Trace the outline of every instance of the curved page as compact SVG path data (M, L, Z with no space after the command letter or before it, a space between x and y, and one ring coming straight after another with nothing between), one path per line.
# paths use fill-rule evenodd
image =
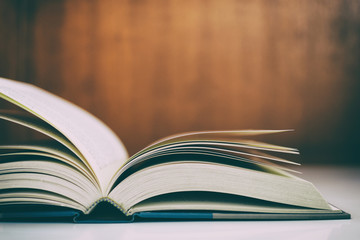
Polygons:
M111 178L120 167L124 164L128 157L126 150L120 140L105 124L89 113L75 105L61 98L32 85L1 78L0 79L0 97L18 106L44 120L59 131L70 140L81 153L89 164L95 173L104 196L106 195L105 190Z

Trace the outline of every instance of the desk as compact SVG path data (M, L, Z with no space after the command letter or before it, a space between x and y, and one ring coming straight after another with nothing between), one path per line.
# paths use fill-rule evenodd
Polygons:
M17 239L34 239L38 240L43 239L76 239L80 240L105 239L158 239L168 239L172 240L181 239L205 239L209 240L228 239L319 239L360 239L360 168L342 167L329 167L311 166L302 168L303 174L303 178L313 182L326 199L331 203L352 214L352 220L295 221L237 221L203 222L183 222L141 223L117 224L74 224L44 223L40 224L32 223L0 223L0 240Z

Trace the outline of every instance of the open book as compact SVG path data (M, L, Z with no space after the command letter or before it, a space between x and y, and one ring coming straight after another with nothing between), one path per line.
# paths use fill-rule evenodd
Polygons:
M36 220L51 219L81 221L126 221L160 219L324 219L349 218L350 215L327 203L318 191L311 183L293 175L290 166L298 163L283 159L287 154L298 154L297 149L274 145L258 141L253 137L268 134L279 134L287 130L256 130L193 132L167 137L152 144L130 157L119 138L101 121L86 111L63 99L32 85L11 80L0 78L0 97L14 107L0 112L0 124L14 124L31 129L48 137L44 140L27 142L10 142L0 146L0 220Z

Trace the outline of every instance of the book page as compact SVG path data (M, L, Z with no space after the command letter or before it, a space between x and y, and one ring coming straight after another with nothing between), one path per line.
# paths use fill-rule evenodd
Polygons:
M157 164L137 171L126 178L122 181L110 192L109 197L117 203L121 203L122 208L126 211L137 204L147 199L165 194L179 192L191 192L195 191L224 193L273 202L307 208L315 208L327 210L332 210L317 190L311 183L301 179L288 177L257 170L232 166L209 162L198 162L189 160Z
M170 136L159 140L149 145L137 153L130 157L126 164L114 175L110 185L113 185L121 181L121 175L129 169L144 162L148 164L152 161L163 156L173 156L181 154L193 154L192 159L194 154L206 156L214 155L229 158L227 157L235 158L241 161L253 163L257 165L270 165L282 170L299 173L298 171L277 165L271 162L277 162L296 165L300 164L282 158L264 153L266 151L277 153L285 153L299 155L298 149L275 145L253 140L245 139L247 137L288 132L293 130L232 130L228 131L199 131L183 133Z
M27 115L22 112L14 111L4 111L0 110L0 119L3 119L23 126L34 130L43 134L57 141L65 146L81 159L83 158L83 157L76 147L64 136L54 128L42 120L37 117L33 115ZM84 158L83 161L87 161Z
M51 162L40 160L27 160L25 161L14 161L2 163L3 167L3 174L0 175L0 180L2 183L0 189L5 191L1 191L0 194L1 203L6 202L16 204L23 202L22 198L27 198L29 193L42 194L44 195L39 198L46 200L52 200L46 197L50 194L57 194L58 198L58 205L61 205L63 201L71 202L76 205L81 204L76 208L80 210L88 209L101 195L96 187L82 174L74 170L69 166L60 162ZM18 194L17 197L8 198L3 195L9 193ZM35 204L40 202L35 199L27 199Z
M15 148L9 148L5 145L0 147L1 152L6 152L4 153L0 153L0 161L2 162L1 169L2 173L7 170L4 167L3 163L7 161L7 159L11 159L10 162L28 162L29 160L40 159L45 160L43 161L51 164L55 161L56 162L61 162L66 165L71 166L73 170L77 171L87 178L86 182L91 181L93 186L97 187L96 181L93 176L87 170L83 163L78 160L67 155L60 156L56 154L56 151L52 152L47 152L35 151L27 149L21 148L17 148L14 153ZM20 145L26 147L32 147L30 146ZM61 173L61 171L58 172Z
M63 159L67 159L70 165L78 166L83 169L88 176L92 179L93 178L84 162L82 161L68 149L60 144L53 141L42 141L40 142L28 143L24 144L24 143L20 144L8 145L0 145L0 156L4 153L18 153L25 152L44 153L53 155L59 157ZM94 179L94 183L96 182Z
M106 195L105 190L111 178L115 173L126 161L128 157L127 151L119 138L103 123L98 119L86 111L71 103L63 99L30 84L23 83L2 78L0 78L0 97L18 106L40 118L52 126L60 132L73 143L89 164L95 173L104 196Z
M294 130L244 130L222 131L199 131L177 134L161 139L149 145L132 156L129 160L131 160L141 155L146 152L156 148L170 144L195 141L228 142L246 145L251 148L258 149L263 149L272 150L277 152L292 153L297 154L298 150L297 149L260 142L253 140L247 140L243 137L255 136L279 133L292 131Z
M217 193L218 192L177 192L175 193L167 194L145 200L129 209L129 214L133 214L137 212L152 211L168 211L181 210L179 211L189 210L218 211L228 211L232 212L236 211L240 212L273 213L329 213L340 212L341 210L334 208L330 205L331 209L317 209L300 207L265 201L253 198L248 198L234 195Z

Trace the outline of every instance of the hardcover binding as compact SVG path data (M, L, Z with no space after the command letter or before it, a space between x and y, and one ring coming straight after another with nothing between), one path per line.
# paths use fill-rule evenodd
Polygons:
M297 214L273 213L225 212L197 211L160 211L135 213L128 217L113 205L107 202L100 202L93 210L90 214L84 214L77 210L55 206L39 205L10 205L4 208L3 205L0 209L0 222L65 222L88 223L124 223L128 222L169 221L213 221L250 220L254 221L271 220L319 220L342 219L350 219L351 215L343 211L339 213L319 213L313 214L295 213Z

